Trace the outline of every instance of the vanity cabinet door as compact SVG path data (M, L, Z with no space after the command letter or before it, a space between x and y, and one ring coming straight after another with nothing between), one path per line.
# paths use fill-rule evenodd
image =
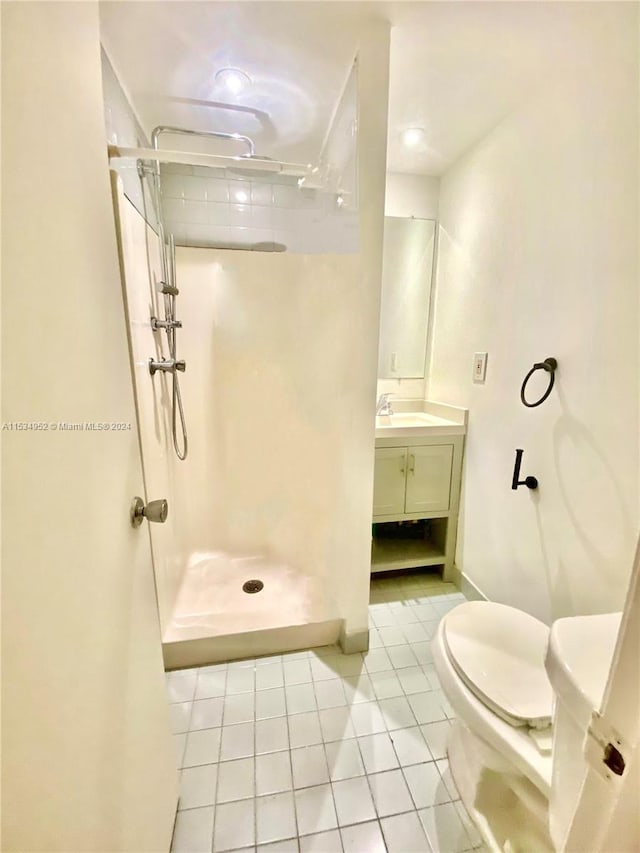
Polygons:
M380 448L375 450L374 488L373 516L401 514L405 511L405 477L407 457L407 448L403 447L393 448Z
M428 445L423 446L412 446L407 449L407 460L406 495L405 512L410 513L424 513L445 511L449 510L450 500L453 445Z

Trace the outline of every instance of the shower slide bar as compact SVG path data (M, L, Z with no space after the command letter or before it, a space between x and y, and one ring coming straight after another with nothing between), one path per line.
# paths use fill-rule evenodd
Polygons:
M202 154L172 150L108 145L109 160L114 160L126 158L161 163L168 163L192 166L203 166L221 169L227 168L260 173L270 172L285 176L302 177L308 177L312 175L312 169L307 165L265 159L241 155L233 156L224 155Z

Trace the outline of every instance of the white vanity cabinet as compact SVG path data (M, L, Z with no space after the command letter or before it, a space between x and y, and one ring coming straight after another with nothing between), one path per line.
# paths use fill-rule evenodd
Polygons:
M372 572L425 566L444 565L443 578L450 579L452 573L456 535L464 436L458 434L446 435L384 437L376 439L373 513L374 531L372 551ZM412 521L418 524L399 527L386 522Z
M403 514L405 510L407 447L380 448L376 447L375 454L373 516L381 516Z

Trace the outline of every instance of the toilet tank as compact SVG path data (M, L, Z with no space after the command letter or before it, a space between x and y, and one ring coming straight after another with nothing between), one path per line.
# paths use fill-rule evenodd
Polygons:
M549 811L549 824L551 837L557 850L562 850L576 807L587 767L584 751L584 741L591 719L592 711L600 710L610 668L622 613L570 617L557 620L552 626L545 662L545 667L555 694L553 722L553 754L552 781Z

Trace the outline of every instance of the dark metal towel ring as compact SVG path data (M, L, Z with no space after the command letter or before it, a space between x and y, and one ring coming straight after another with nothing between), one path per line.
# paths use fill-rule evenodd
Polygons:
M558 363L556 359L552 357L548 357L542 363L535 363L524 379L520 394L522 403L527 407L536 407L546 400L554 386L555 376L555 370L557 369ZM533 374L538 369L544 370L550 374L550 378L548 387L540 399L535 402L528 402L525 397L525 390L528 381Z

